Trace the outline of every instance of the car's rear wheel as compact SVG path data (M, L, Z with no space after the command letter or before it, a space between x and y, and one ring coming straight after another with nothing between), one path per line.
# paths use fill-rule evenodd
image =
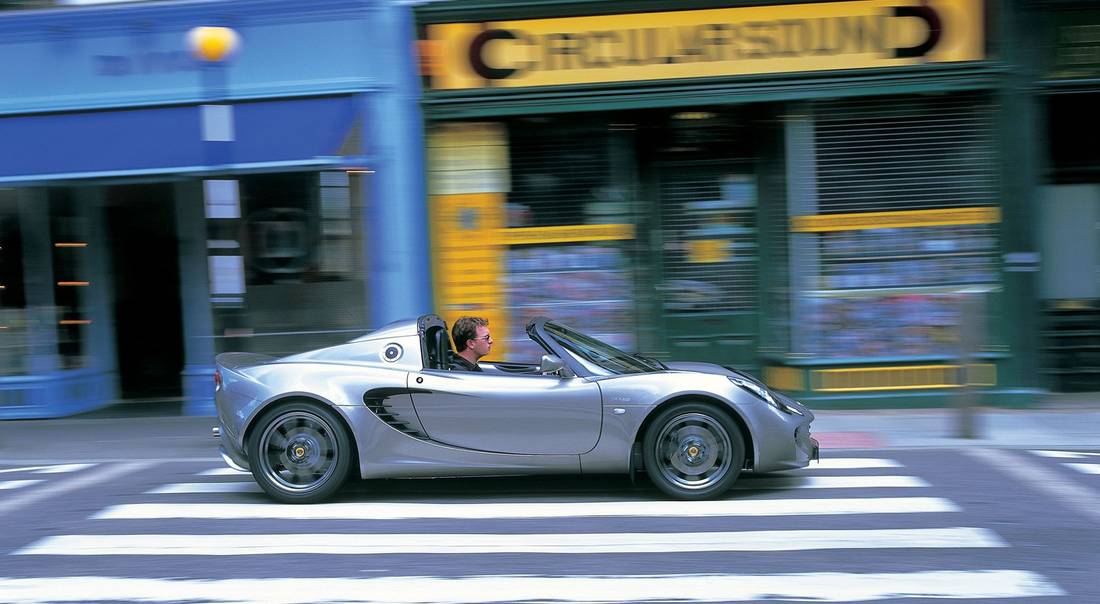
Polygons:
M716 497L728 490L737 479L744 463L744 441L736 425L727 413L712 405L701 403L683 403L664 409L652 422L644 435L643 452L646 472L656 487L666 494L679 499L704 499Z
M342 486L348 476L352 453L350 438L340 418L332 411L322 405L304 402L294 402L281 405L264 414L249 438L248 453L254 478L269 495L280 501L290 503L315 503L330 497Z

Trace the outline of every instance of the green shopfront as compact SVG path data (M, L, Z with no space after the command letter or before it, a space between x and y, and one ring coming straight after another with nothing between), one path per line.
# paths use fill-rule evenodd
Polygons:
M1027 134L1002 126L1029 117L1030 105L1010 94L1012 51L999 44L1013 24L980 0L877 0L809 3L663 2L490 3L462 0L417 6L423 77L435 306L447 319L473 312L491 318L498 359L535 355L522 328L529 317L546 314L651 357L709 361L742 367L820 407L942 405L968 384L996 405L1027 404L1036 392L1034 270L1026 204L1035 186L1026 170L1009 170L1033 161L1015 140ZM964 337L966 325L981 325L974 336Z

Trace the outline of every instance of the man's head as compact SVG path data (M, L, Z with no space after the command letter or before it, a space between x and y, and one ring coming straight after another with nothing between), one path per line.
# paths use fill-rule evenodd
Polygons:
M467 358L473 356L475 360L487 355L491 351L492 339L488 327L489 323L487 319L479 317L462 317L454 322L452 329L452 336L457 352Z

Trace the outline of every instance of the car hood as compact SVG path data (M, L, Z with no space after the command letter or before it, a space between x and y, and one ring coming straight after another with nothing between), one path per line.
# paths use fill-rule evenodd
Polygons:
M697 362L669 362L664 364L671 370L678 371L688 371L720 375L745 375L740 373L719 365L711 363ZM750 376L744 376L750 379L756 380Z
M711 363L697 362L670 362L665 364L668 369L674 371L694 372L718 375L735 376L752 381L766 388L775 397L779 398L786 404L796 408L806 417L812 420L815 416L804 404L768 386L755 377L743 372L730 368Z

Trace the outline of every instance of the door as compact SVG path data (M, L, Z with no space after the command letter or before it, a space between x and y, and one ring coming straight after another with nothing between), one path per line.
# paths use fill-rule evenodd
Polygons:
M758 265L756 215L756 181L749 168L723 161L669 162L660 167L660 184L663 282L660 286L663 322L672 359L730 364L749 371L755 370L758 326Z
M173 193L170 185L152 184L111 187L108 191L107 223L111 242L117 353L121 395L125 399L177 398L182 394L183 343L179 280L179 260L173 206Z
M582 378L561 378L554 376L515 376L473 372L426 370L408 375L416 414L432 440L455 446L482 451L515 454L582 454L594 448L600 436L602 403L599 386Z

